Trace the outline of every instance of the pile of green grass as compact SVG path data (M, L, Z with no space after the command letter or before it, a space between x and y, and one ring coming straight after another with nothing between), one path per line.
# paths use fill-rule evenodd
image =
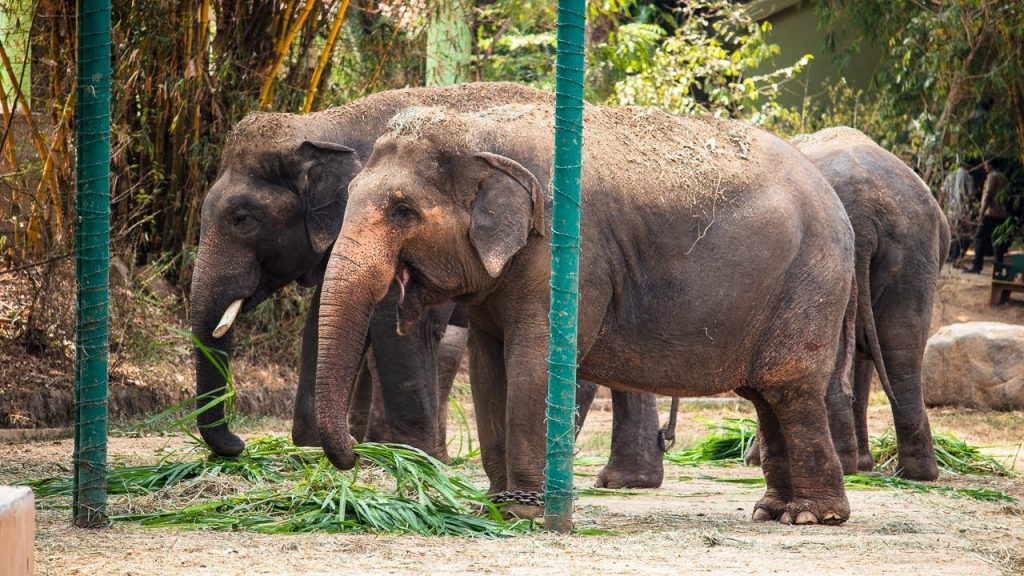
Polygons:
M748 448L756 441L757 422L746 418L725 418L723 419L704 422L705 427L711 432L693 446L685 449L665 454L665 460L678 465L690 466L707 464L741 463Z
M973 446L948 433L934 433L933 438L934 451L939 467L947 472L955 474L989 475L1005 477L1013 475L1011 469L994 458L981 453L978 447ZM871 454L876 461L876 470L894 472L897 466L897 440L893 428L888 428L883 434L870 440Z
M729 418L705 423L710 433L690 448L665 454L665 461L686 466L735 464L741 462L747 450L756 439L757 421L744 418ZM940 467L950 473L997 476L1004 477L1013 475L1011 469L989 456L982 454L979 449L947 433L936 433L934 437L935 452ZM1015 498L1001 491L983 487L971 488L960 488L904 479L889 475L875 475L845 476L847 488L885 488L937 493L994 502L1016 502ZM891 428L871 442L872 454L878 464L877 471L894 473L896 458L896 438ZM762 484L763 478L708 478L724 482Z
M482 491L422 451L405 446L364 443L355 448L361 462L353 472L338 472L323 456L321 450L296 447L284 438L271 436L250 440L244 454L230 459L211 456L204 450L168 453L156 465L134 466L112 465L108 475L109 492L129 498L162 493L172 501L171 489L187 481L201 482L229 478L239 481L243 488L227 495L206 500L194 497L182 505L112 516L111 521L138 522L145 526L242 530L266 533L340 532L413 533L428 535L506 536L529 531L530 523L507 521ZM72 494L71 478L63 477L28 481L41 502Z

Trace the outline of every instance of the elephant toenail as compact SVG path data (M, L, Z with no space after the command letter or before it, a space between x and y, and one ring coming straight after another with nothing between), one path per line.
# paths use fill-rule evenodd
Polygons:
M787 511L782 514L782 515L778 521L782 524L792 524L792 518L791 513Z
M763 522L771 520L772 516L770 512L763 508L757 508L753 513L752 517L753 521Z
M817 518L815 514L809 511L802 511L797 515L796 520L796 525L800 525L817 524Z

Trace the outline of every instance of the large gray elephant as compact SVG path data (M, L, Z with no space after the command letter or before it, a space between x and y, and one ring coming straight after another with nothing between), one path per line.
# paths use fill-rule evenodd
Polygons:
M551 94L510 83L481 83L439 88L408 89L375 94L345 106L311 114L253 113L238 123L227 139L218 176L206 196L202 210L202 227L191 292L191 320L193 333L205 347L222 351L230 360L234 314L252 308L292 281L315 288L303 333L302 356L292 435L297 444L312 445L320 443L312 408L321 281L327 255L341 227L346 204L348 184L395 112L412 105L447 105L459 110L474 110L506 102L551 101ZM431 309L419 322L407 326L404 338L395 334L395 304L401 295L395 285L369 327L374 353L369 360L377 370L363 370L360 396L368 401L352 417L361 438L412 444L440 458L445 458L444 405L454 368L440 367L449 380L437 382L438 345L454 305L448 304ZM242 452L245 443L230 431L219 404L197 417L201 435L215 453L232 456ZM224 390L225 378L203 354L196 353L197 404L201 407ZM368 413L371 375L378 375L381 388L375 409ZM441 356L442 363L452 364L451 359Z
M792 142L813 163L834 188L845 207L855 233L856 272L858 289L857 344L852 413L845 400L833 394L829 405L833 427L855 428L860 470L874 469L867 433L867 407L871 381L875 367L890 400L898 443L898 471L903 477L930 481L939 477L929 422L923 399L920 370L930 327L936 284L951 241L948 224L929 188L907 165L856 129L840 127L794 138Z
M832 439L840 454L849 455L842 461L845 473L874 469L867 429L867 406L872 376L876 369L890 400L898 442L898 474L911 479L934 480L938 474L927 413L924 406L920 377L924 351L930 325L937 279L951 240L948 224L927 185L902 161L853 128L838 127L794 138L791 142L806 155L833 187L846 209L855 233L855 265L858 291L857 338L853 399L841 390L831 390L827 398ZM658 419L624 403L621 417L632 422L632 435L644 437L657 433ZM750 464L760 464L759 444L752 445L745 460ZM638 475L653 468L645 460L633 460L632 465ZM580 406L580 413L585 415L588 405ZM856 441L856 447L843 446Z
M679 396L712 394L733 390L754 402L759 415L767 492L754 508L753 519L802 524L843 522L850 516L839 461L829 436L824 397L830 382L845 376L853 355L853 231L840 202L815 167L789 144L746 124L710 119L679 118L656 110L585 107L579 331L579 377L619 390ZM320 313L316 411L325 455L340 469L355 465L354 440L344 420L375 304L384 298L393 279L403 286L405 297L399 304L400 322L414 322L428 304L454 299L468 306L471 382L484 468L498 498L510 491L540 492L543 483L550 254L547 193L540 183L550 181L553 114L549 106L515 105L462 114L440 108L406 110L391 121L392 131L377 141L370 159L351 185L345 221L326 269ZM511 506L516 515L532 517L542 512L536 505Z

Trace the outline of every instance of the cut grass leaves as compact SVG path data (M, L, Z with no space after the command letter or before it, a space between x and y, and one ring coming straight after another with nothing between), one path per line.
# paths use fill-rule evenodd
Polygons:
M728 418L704 422L710 433L697 442L693 447L665 454L665 461L686 466L732 464L741 462L746 451L756 439L757 424L755 420L743 418ZM1013 474L1011 469L994 458L981 453L978 447L973 446L948 433L934 433L933 440L935 454L939 465L944 471L954 474L968 474L1007 477ZM897 445L894 430L890 427L882 435L870 440L872 455L877 463L876 471L894 473L897 460Z
M706 464L740 463L746 451L756 439L757 421L745 418L725 418L719 420L707 421L703 423L710 433L699 441L692 447L677 451L666 453L664 457L666 461L683 466L692 466Z
M948 433L936 433L932 436L935 454L939 467L949 473L958 474L988 475L1005 477L1013 475L1011 470L993 457L982 454L978 448L967 443ZM898 457L895 431L890 427L879 436L871 440L870 445L872 455L876 463L876 470L894 472L897 466Z
M211 456L204 450L167 453L155 465L131 466L112 465L109 474L110 493L131 498L160 493L170 496L171 488L187 481L215 481L228 477L241 481L243 488L225 496L203 500L194 497L178 505L111 516L112 521L137 522L147 526L251 531L265 533L341 532L412 533L427 535L504 536L527 532L531 523L503 520L500 508L491 503L485 493L424 452L407 446L364 443L354 447L361 463L351 472L342 472L333 468L318 449L297 448L284 438L271 436L250 440L245 453L233 459ZM28 482L41 501L72 494L70 477L40 479Z

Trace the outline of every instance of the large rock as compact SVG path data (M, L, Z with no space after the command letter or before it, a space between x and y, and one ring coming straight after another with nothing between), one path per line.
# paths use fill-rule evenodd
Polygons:
M991 322L970 322L949 325L942 328L928 340L925 352L922 376L925 404L930 405L954 405L985 409L1024 409L1024 326Z
M0 576L31 576L34 572L34 542L35 534L33 493L29 488L0 486Z

